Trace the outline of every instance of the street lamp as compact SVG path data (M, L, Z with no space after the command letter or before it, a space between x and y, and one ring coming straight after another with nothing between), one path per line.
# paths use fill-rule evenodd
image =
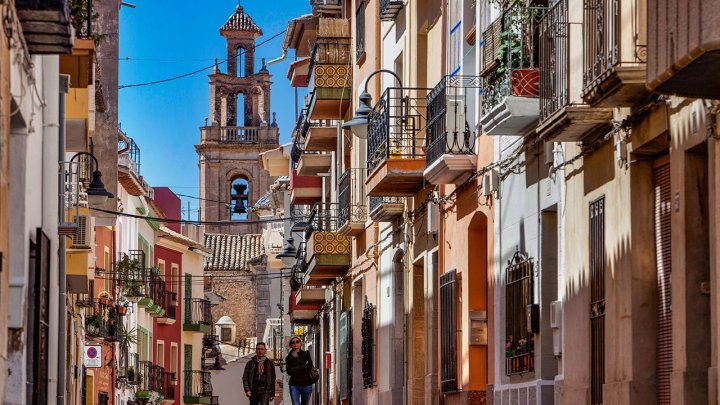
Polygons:
M297 250L294 244L294 239L292 235L287 238L287 239L283 249L276 257L276 258L281 260L285 266L289 267L292 266L296 259L297 254Z
M363 91L358 98L358 107L353 118L342 125L342 129L350 129L359 139L366 139L369 120L369 116L372 111L371 103L372 101L372 97L368 92L367 88L369 80L372 76L383 72L391 74L397 81L402 88L402 82L399 76L393 71L385 69L380 69L371 73L365 78L361 84Z
M94 169L92 173L91 181L86 190L89 199L92 204L99 204L103 202L108 198L113 198L114 196L112 193L106 190L104 184L101 179L102 175L99 169L99 163L96 157L92 153L86 152L78 152L70 158L71 167L77 158L81 156L88 156L94 161Z

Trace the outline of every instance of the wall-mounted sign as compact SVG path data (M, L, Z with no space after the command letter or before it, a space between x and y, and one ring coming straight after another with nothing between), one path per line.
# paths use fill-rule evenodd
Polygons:
M86 345L84 350L83 363L86 368L98 368L102 367L102 345Z
M470 325L469 329L470 333L470 345L488 345L488 330L487 311L483 310L477 310L475 311L469 311L469 319Z

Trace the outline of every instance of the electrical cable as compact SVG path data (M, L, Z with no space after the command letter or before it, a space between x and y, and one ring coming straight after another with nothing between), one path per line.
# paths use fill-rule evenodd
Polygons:
M166 223L177 223L184 224L184 223L200 225L225 225L248 224L274 223L278 222L291 221L293 218L284 218L252 220L232 221L208 221L188 220L164 218L155 217L138 215L127 213L91 207L90 210L126 217L149 220Z
M228 58L221 61L213 64L190 72L176 76L164 79L157 80L148 82L131 84L127 85L123 85L117 86L119 90L127 88L141 87L159 84L180 79L186 77L211 69L220 64L225 63L230 59ZM262 45L276 38L285 33L285 30L283 30L269 38L253 46L253 50ZM239 56L244 55L245 50L243 49Z

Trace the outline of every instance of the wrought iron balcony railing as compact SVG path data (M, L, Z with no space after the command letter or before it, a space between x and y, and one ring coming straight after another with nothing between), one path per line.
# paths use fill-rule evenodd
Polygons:
M338 205L339 203L338 220L339 227L341 227L348 223L362 223L366 221L368 217L368 212L365 193L365 178L366 168L352 168L346 170L341 177L339 182Z
M177 382L177 377L175 372L163 372L163 387L162 394L165 400L173 400L175 397L175 390Z
M380 0L380 21L394 21L397 17L404 5L404 0Z
M369 196L369 211L372 212L384 205L404 205L404 197L379 196Z
M127 384L134 385L138 384L139 380L139 371L140 363L138 353L128 353L126 348L120 351L119 364L117 376L118 381L121 381Z
M418 158L424 157L425 153L423 149L426 111L426 96L429 89L421 88L387 88L369 115L367 147L367 170L369 176L382 163L389 159Z
M320 202L313 204L305 234L307 239L314 231L336 232L338 229L338 223L339 207L337 203Z
M315 70L318 65L350 65L352 62L352 49L351 38L334 38L320 37L316 39L310 57L310 61L307 78L309 82Z
M540 22L539 28L540 44L540 120L543 121L568 104L569 100L569 80L568 47L569 41L568 0L559 0L545 13Z
M75 31L75 37L83 39L89 39L93 37L92 25L92 21L94 17L92 0L84 0L80 1L70 1L70 12L72 25Z
M210 301L200 298L185 298L184 324L189 325L212 325L212 321Z
M204 371L184 370L184 397L211 397L212 395L211 373L208 371Z
M154 364L150 361L140 361L139 364L137 390L148 392L152 391L162 395L164 388L164 368Z
M122 336L122 320L115 308L112 300L106 297L96 299L92 306L86 308L85 317L85 330L86 336L102 339L109 342L115 342L120 340Z
M155 305L164 310L167 308L166 299L167 293L166 288L166 284L164 280L164 275L152 273L150 279L150 289L151 293L150 297Z
M537 63L537 57L538 27L545 8L527 7L519 2L515 2L498 17L483 34L484 42L491 45L483 49L484 67L482 74L484 79L482 103L482 115L486 114L503 101L507 96L530 97L539 97L539 75Z
M121 290L123 295L132 301L139 299L146 296L150 293L148 286L148 278L150 273L150 269L146 268L146 259L144 251L140 250L131 250L126 254L122 255L116 266L116 281L117 285Z
M474 99L470 93L476 93L482 83L481 78L477 76L447 76L428 94L427 109L427 141L428 145L426 159L428 168L444 154L475 154L475 139L476 133L467 121L468 111L472 111L472 105L468 108Z
M140 156L140 149L135 141L131 138L127 137L128 141L122 140L118 141L118 149L120 156L119 158L125 162L124 164L127 166L139 176L140 174L140 167L141 163Z
M164 318L176 319L177 307L178 303L177 298L177 293L173 291L166 291L165 314Z

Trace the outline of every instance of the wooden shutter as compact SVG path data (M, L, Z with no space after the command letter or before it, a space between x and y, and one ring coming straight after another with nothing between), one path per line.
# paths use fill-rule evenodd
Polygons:
M444 393L457 391L458 386L457 375L457 294L456 271L452 270L440 275L441 344L441 391Z
M672 361L672 319L671 296L671 266L672 262L671 249L671 198L670 179L671 175L669 161L667 157L656 162L653 173L654 201L654 217L658 298L658 326L657 343L658 347L657 362L657 405L670 405Z
M361 345L362 355L362 364L363 386L366 388L374 386L374 320L375 308L372 303L367 302L367 297L366 302L363 312L361 331L362 341Z
M604 211L604 197L590 204L589 250L590 284L590 312L591 334L591 405L601 405L603 401L604 367L605 335L604 323L605 307L605 268Z
M347 376L348 366L347 362L348 344L348 317L346 312L342 312L338 320L338 346L337 365L338 371L337 375L338 381L338 394L341 400L347 399Z

